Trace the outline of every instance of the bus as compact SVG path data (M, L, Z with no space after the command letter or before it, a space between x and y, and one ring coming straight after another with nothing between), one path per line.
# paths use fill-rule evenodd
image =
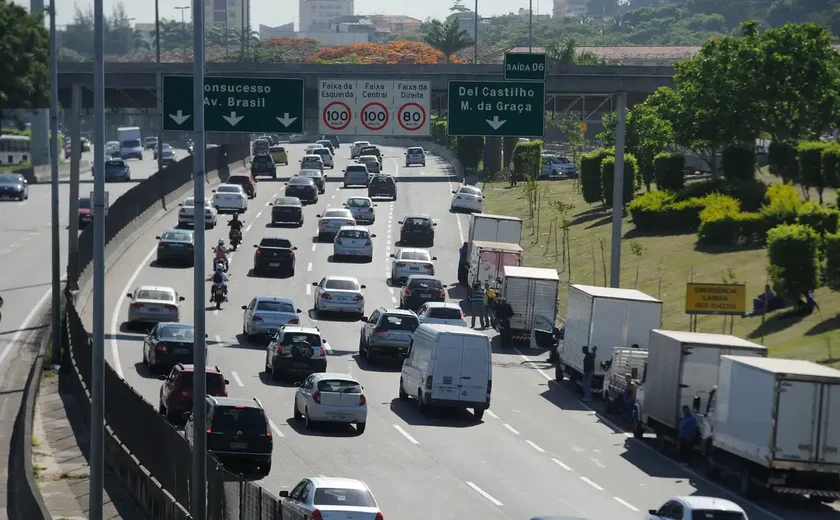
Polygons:
M16 165L30 161L30 136L25 136L5 134L0 136L0 165Z

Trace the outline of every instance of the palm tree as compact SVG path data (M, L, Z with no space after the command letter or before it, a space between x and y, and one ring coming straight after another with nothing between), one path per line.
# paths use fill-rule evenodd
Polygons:
M603 65L607 63L604 59L592 52L588 51L579 51L577 42L574 38L566 37L567 38L554 39L549 41L546 46L546 52L550 67L553 66L574 64L581 65Z
M471 46L474 42L469 36L466 30L461 28L459 19L456 17L451 17L443 22L436 20L432 20L426 27L425 33L423 37L424 42L441 52L444 56L447 64L451 62L451 56L457 52Z

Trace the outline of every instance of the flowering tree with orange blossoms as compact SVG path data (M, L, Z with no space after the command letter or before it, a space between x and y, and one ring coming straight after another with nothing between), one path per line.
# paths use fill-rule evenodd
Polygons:
M301 62L306 60L320 50L321 46L318 41L310 38L294 39L296 38L272 38L267 40L259 42L253 50L255 61L266 62Z
M445 63L446 59L441 53L424 42L403 40L384 43L360 43L338 47L326 47L312 55L307 61L315 63L388 64L432 64ZM452 56L450 63L466 63L460 58Z

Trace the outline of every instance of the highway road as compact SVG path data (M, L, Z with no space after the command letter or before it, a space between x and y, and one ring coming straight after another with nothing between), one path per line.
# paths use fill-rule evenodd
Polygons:
M398 291L386 284L399 229L398 222L409 214L426 213L438 222L435 247L436 269L454 301L464 295L455 285L458 248L468 227L468 217L449 213L450 192L458 185L444 164L434 157L423 167L403 168L403 149L384 147L385 170L398 174L400 197L396 202L377 201L373 263L334 263L330 245L315 242L318 214L328 207L340 207L346 198L364 191L339 187L340 170L349 162L349 149L342 147L321 202L306 208L303 228L271 228L268 203L284 189L282 181L259 181L257 198L249 202L242 250L232 255L229 302L218 312L208 307L209 364L219 366L230 382L229 394L238 397L258 397L265 407L276 436L272 472L259 482L273 492L291 488L303 476L323 475L361 478L371 486L387 519L414 520L470 518L525 519L540 515L569 515L608 520L638 519L674 495L697 494L721 496L742 502L752 519L837 517L828 512L774 509L744 501L658 453L605 421L566 390L549 381L551 372L540 368L538 352L494 351L492 407L478 423L467 413L443 412L424 417L413 404L397 401L398 369L372 368L357 357L360 323L313 319L311 283L330 273L355 276L366 286L366 313L379 306L396 307ZM328 372L350 372L363 384L369 405L368 430L359 437L349 427L306 431L291 418L294 387L273 383L263 372L264 344L249 344L242 334L242 307L257 295L291 296L302 310L302 325L317 325L330 345ZM182 305L182 322L193 322L192 269L156 267L152 261L158 235L178 219L173 211L166 226L149 229L136 239L124 259L107 274L106 356L109 363L150 402L157 406L161 381L147 372L141 361L142 335L122 330L127 311L126 294L142 283L171 286L188 299ZM252 275L252 245L265 236L285 236L297 247L297 270L293 279L259 278ZM289 145L291 166L279 168L280 176L293 176L304 146ZM207 232L209 266L211 244L228 235L224 216L219 227ZM92 322L87 308L84 320Z

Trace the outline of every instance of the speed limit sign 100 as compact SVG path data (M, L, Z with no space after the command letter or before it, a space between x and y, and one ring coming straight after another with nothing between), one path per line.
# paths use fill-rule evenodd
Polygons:
M322 114L322 118L325 125L332 130L337 131L342 130L348 127L351 121L351 113L349 107L344 103L336 101L329 104L325 107Z
M420 129L426 124L426 112L423 107L416 103L406 103L398 110L398 122L402 128L408 131L415 131Z
M390 117L387 108L382 103L376 102L371 102L364 106L360 114L361 121L365 128L371 131L379 131L383 129L387 126Z

